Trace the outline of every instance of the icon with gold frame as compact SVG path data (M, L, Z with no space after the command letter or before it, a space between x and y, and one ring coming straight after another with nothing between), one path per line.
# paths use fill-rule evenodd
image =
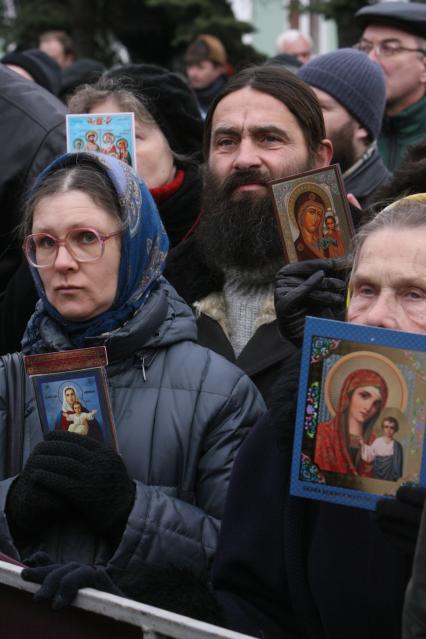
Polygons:
M286 260L291 263L311 259L323 259L349 256L352 252L352 239L354 232L351 215L344 188L339 165L335 164L322 169L318 169L270 182L269 186L272 193L275 211Z

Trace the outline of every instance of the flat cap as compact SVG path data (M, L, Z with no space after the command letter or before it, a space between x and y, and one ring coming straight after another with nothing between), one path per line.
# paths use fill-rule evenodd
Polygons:
M401 2L387 1L363 7L356 12L355 17L356 22L362 29L371 24L380 24L396 28L419 37L426 38L426 3L414 2Z

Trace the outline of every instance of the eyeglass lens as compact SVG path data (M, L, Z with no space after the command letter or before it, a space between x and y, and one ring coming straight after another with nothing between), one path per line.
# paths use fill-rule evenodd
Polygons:
M29 236L27 243L27 250L30 261L36 266L49 266L53 264L56 258L58 251L60 245L65 244L66 248L77 261L93 261L99 259L102 254L103 242L93 229L76 229L69 232L63 242L59 242L56 238L46 234L37 234Z
M369 41L361 40L357 45L358 50L368 54L373 50L375 51L376 55L385 57L395 55L402 52L416 52L421 50L419 49L413 49L402 46L398 41L389 41L385 40L381 42L375 44Z

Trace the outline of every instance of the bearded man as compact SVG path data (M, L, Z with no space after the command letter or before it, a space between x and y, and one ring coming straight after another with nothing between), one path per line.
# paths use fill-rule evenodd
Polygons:
M298 76L311 86L318 99L323 112L327 136L333 144L333 157L332 162L339 163L342 171L346 191L353 194L363 207L370 203L374 192L390 179L391 175L386 168L377 148L377 138L381 129L386 99L386 86L384 74L380 65L361 52L354 49L343 48L317 57L298 70Z
M170 256L166 276L198 314L198 342L225 356L245 371L257 385L266 400L283 360L288 357L294 347L279 334L273 303L274 276L284 260L267 183L271 180L329 165L332 154L332 144L325 137L324 122L319 104L309 87L285 68L277 66L247 68L232 78L210 108L205 125L205 183L201 221L191 239L177 247Z

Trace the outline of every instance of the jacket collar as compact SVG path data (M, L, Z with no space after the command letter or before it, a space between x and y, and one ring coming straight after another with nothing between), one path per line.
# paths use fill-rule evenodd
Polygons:
M203 313L212 319L218 322L225 334L229 338L229 325L226 310L226 303L222 292L212 292L204 298L198 301L194 302L193 306L196 312L196 317ZM259 316L256 321L255 326L255 331L261 326L273 322L276 318L276 316L273 299L273 294L271 294L266 301Z
M395 115L391 116L384 116L382 130L384 132L397 132L406 135L412 135L424 132L424 122L426 115L426 94L422 99Z

